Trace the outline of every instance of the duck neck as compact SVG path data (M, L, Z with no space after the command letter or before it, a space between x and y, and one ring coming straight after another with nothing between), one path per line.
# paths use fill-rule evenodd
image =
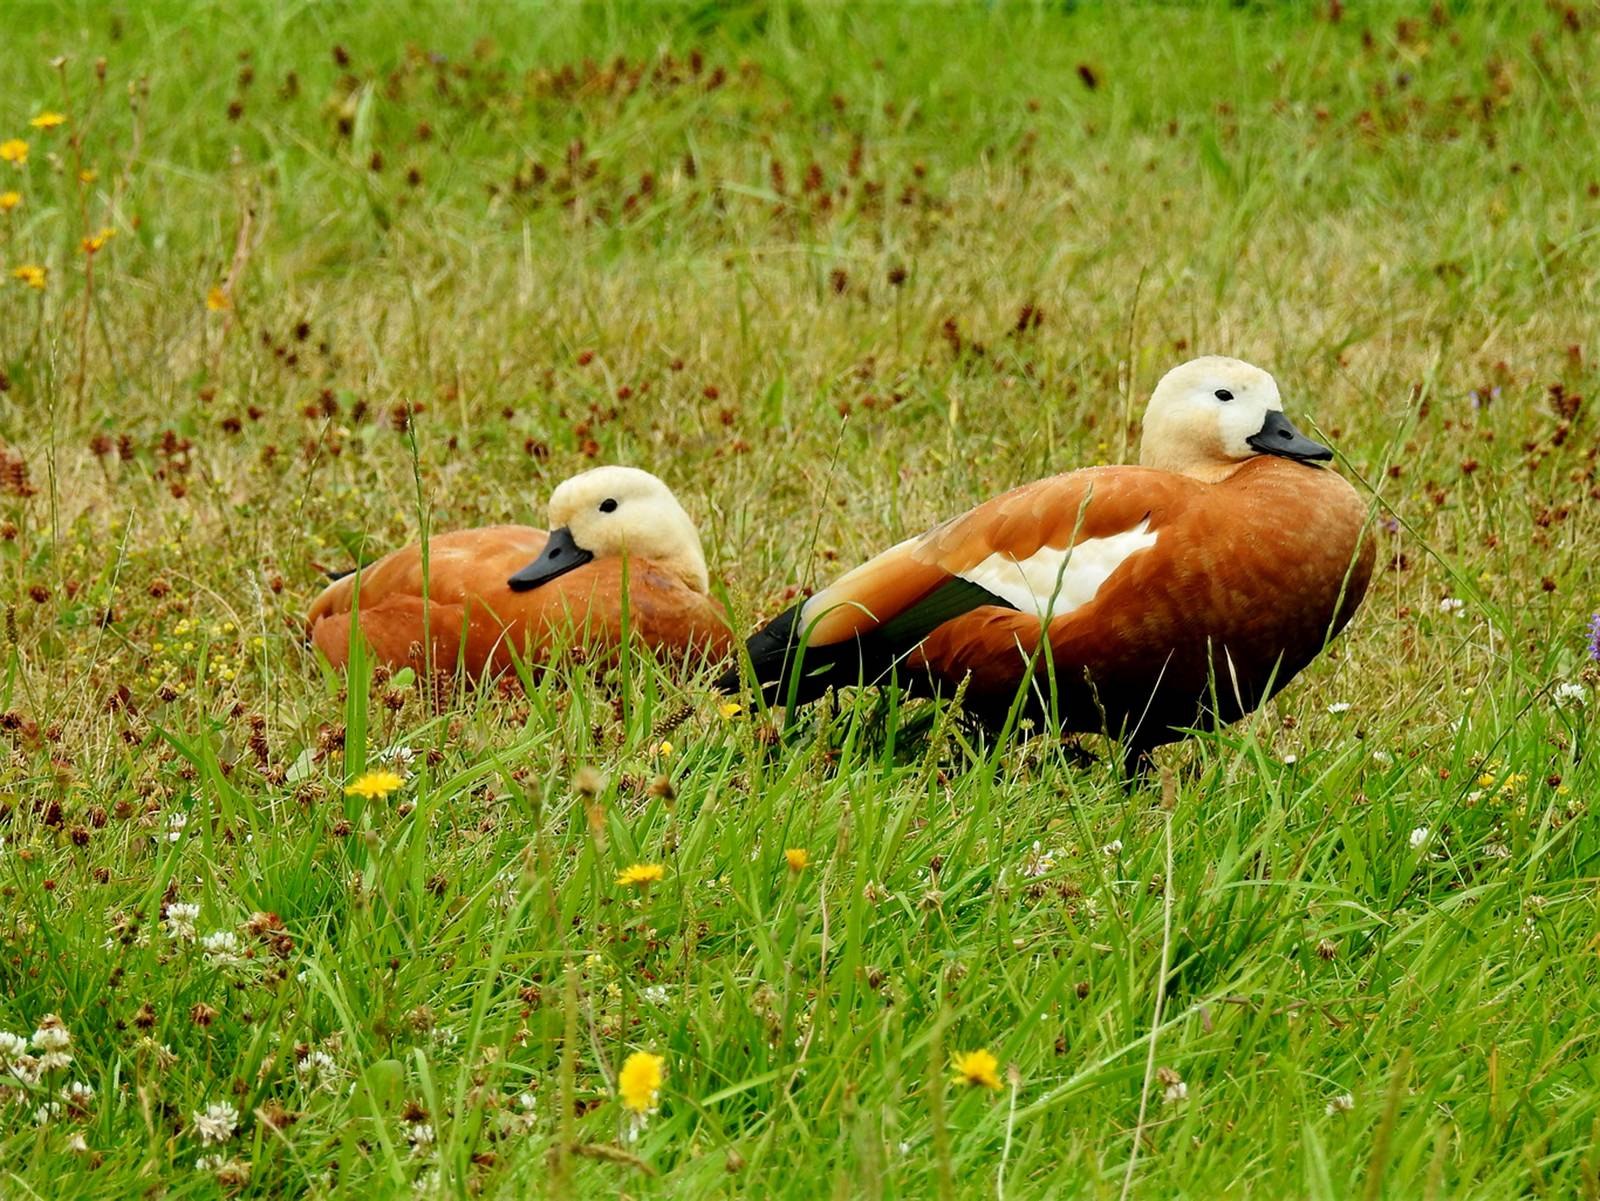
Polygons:
M709 591L709 577L703 555L698 546L681 548L671 555L655 559L658 565L679 580L692 591L705 596Z
M1218 484L1232 477L1250 460L1225 460L1208 457L1180 458L1142 453L1141 465L1180 475L1209 484Z

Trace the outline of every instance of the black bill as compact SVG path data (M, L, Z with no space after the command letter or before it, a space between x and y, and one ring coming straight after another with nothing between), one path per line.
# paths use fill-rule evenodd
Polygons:
M1281 411L1269 411L1260 432L1246 439L1251 447L1262 453L1280 456L1301 462L1328 461L1334 457L1331 449L1303 435Z
M592 553L577 546L568 527L562 527L551 532L543 551L537 559L510 577L507 582L509 589L516 591L528 591L590 561L593 557Z

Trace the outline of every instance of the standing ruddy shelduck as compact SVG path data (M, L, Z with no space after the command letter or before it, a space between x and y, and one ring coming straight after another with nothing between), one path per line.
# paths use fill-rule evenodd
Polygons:
M433 670L461 668L474 677L511 668L513 656L534 662L547 659L558 634L569 630L580 643L615 647L622 639L624 621L641 644L676 655L692 652L722 658L732 646L723 607L708 595L708 575L696 527L662 481L639 469L611 466L586 471L557 486L549 502L550 533L530 526L500 525L432 536L428 544L426 607L422 544L409 545L330 585L311 606L308 622L313 642L335 666L343 666L348 655L351 609L359 594L360 629L379 660L394 666L428 667L425 649L431 639Z
M1238 359L1205 356L1173 369L1158 384L1146 409L1140 465L1087 468L1022 486L882 553L772 621L747 642L755 679L772 703L808 702L833 685L882 682L893 671L907 687L949 692L966 679L966 710L992 726L1002 724L1018 698L1033 713L1056 711L1063 730L1117 735L1131 760L1183 735L1184 728L1231 721L1255 709L1302 670L1349 621L1368 587L1374 556L1365 507L1347 480L1317 464L1332 459L1332 450L1302 435L1285 415L1273 377ZM718 686L737 689L740 676L731 671Z

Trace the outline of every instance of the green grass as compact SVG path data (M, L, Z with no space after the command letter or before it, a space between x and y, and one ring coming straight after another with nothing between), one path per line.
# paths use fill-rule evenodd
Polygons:
M1475 1197L1600 1195L1599 926L1586 630L1597 584L1595 361L1600 352L1600 9L1556 6L1305 6L688 7L210 3L9 4L0 134L30 143L26 166L1 163L0 308L0 1028L28 1037L53 1012L71 1032L73 1062L0 1099L0 1193L13 1198L244 1195L759 1197ZM577 664L522 687L432 699L404 680L328 676L299 638L320 575L429 527L537 519L554 483L594 462L633 462L662 474L700 522L714 576L745 626L870 553L1006 487L1056 470L1134 457L1143 398L1166 367L1197 352L1237 353L1275 372L1295 420L1331 441L1382 517L1378 577L1350 632L1271 706L1239 726L1160 752L1172 783L1133 793L1038 736L995 747L944 715L846 696L777 737L761 716L722 717L703 672ZM665 1057L660 1109L629 1142L615 1076L633 1050ZM382 802L345 797L349 778L398 745L414 751L403 790ZM1000 1060L1001 1090L951 1087L950 1057L984 1047ZM226 1100L242 1115L234 1139L202 1147L193 1115ZM232 954L173 937L171 905L198 905L194 934L233 933ZM73 1080L96 1091L40 1126L33 1114ZM613 882L635 860L667 867L645 895ZM88 274L80 238L114 229ZM48 269L42 291L11 277L23 264Z

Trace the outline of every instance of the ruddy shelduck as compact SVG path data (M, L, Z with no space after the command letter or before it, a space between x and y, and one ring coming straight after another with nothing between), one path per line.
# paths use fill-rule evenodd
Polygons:
M498 525L436 535L428 540L425 569L422 543L413 543L329 585L311 606L308 622L313 643L337 667L347 663L352 606L359 606L361 631L379 662L437 671L463 670L474 677L506 671L516 659L545 662L557 646L616 647L623 638L625 624L638 643L676 657L724 657L732 644L723 607L708 595L708 574L696 526L668 488L652 474L634 468L606 466L581 473L556 487L549 502L550 533L532 526Z
M951 693L965 680L965 710L988 725L1001 726L1013 712L1056 716L1062 730L1120 737L1129 760L1143 762L1151 748L1251 712L1296 676L1350 620L1366 592L1374 560L1366 507L1348 481L1324 466L1333 451L1300 433L1285 414L1273 376L1239 359L1205 356L1172 369L1155 387L1144 418L1140 465L1085 468L1022 486L885 551L773 620L747 643L755 681L772 704L805 703L833 686L898 680L909 689ZM741 684L736 670L718 682L730 692Z

